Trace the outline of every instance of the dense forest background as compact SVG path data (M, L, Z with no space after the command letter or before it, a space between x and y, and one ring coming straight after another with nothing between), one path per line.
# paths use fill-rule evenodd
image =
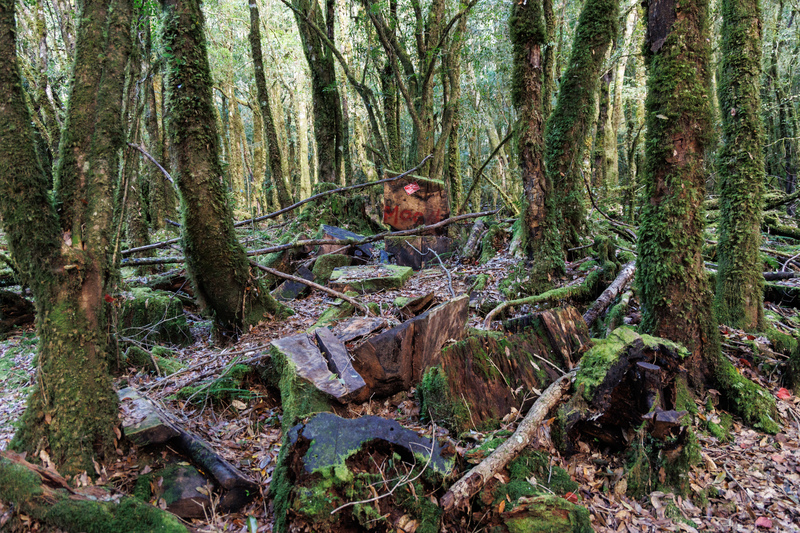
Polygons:
M118 412L127 410L121 384L142 395L168 374L173 384L157 393L182 413L198 395L257 417L272 439L274 466L257 468L275 503L275 530L354 506L347 520L370 525L369 499L319 511L351 488L320 485L298 469L296 424L319 412L372 414L372 397L387 398L381 416L394 419L392 397L408 425L442 424L458 438L477 411L490 381L515 398L489 422L512 428L523 405L536 420L516 425L517 436L562 403L556 424L565 435L558 451L549 434L536 436L552 456L614 452L629 448L631 461L618 458L604 491L641 498L655 488L688 494L690 466L700 463L699 445L730 441L730 418L717 416L717 399L746 426L781 435L800 371L795 296L798 180L800 157L799 5L794 1L718 0L527 0L502 3L474 0L258 1L0 0L0 211L4 231L0 253L3 308L14 329L15 313L36 319L38 353L26 405L8 449L29 453L44 465L41 470L9 451L0 461L0 490L23 468L63 486L55 470L80 480L123 454ZM523 452L506 440L501 464L475 486L466 476L447 489L405 462L398 485L427 493L436 511L411 506L391 489L378 519L400 531L403 516L435 527L473 528L463 508L477 492L498 531L531 502L507 495L501 506L488 495ZM393 261L417 261L394 287L368 291L365 280L334 281L352 262L395 273ZM326 348L347 307L363 331L338 345L362 385L355 395ZM171 320L187 326L174 335L201 343L175 363L149 335ZM535 341L551 346L534 385L517 375L529 362ZM393 349L409 359L405 376L389 378L376 360ZM256 486L220 462L231 500ZM221 356L242 337L258 345L243 365ZM209 446L179 428L169 425L186 448L216 458ZM423 213L389 206L422 190ZM616 427L618 406L595 403L605 393L633 414ZM231 396L218 385L261 388L255 396ZM207 372L197 360L219 350L222 362ZM468 448L454 438L448 454L469 461ZM204 404L190 420L211 435ZM469 416L453 406L440 413L458 389ZM53 518L25 496L29 512L46 522ZM131 324L135 301L143 302L145 324ZM165 310L159 319L148 314L158 291ZM546 509L576 503L574 488ZM387 451L359 444L370 462ZM305 356L322 350L329 361L316 366ZM536 403L515 397L524 387L536 392ZM325 530L346 531L349 523L330 521ZM447 280L430 283L431 266ZM488 357L497 372L477 368ZM686 415L707 433L697 437ZM563 402L572 378L576 394Z

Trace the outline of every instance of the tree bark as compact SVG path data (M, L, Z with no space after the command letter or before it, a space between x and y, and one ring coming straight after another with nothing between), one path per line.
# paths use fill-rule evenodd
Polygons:
M284 159L278 139L278 135L270 104L270 97L267 86L262 54L260 28L260 18L257 1L249 0L250 22L250 29L249 38L254 70L259 106L263 120L264 131L267 143L269 157L268 159L272 184L276 188L280 207L284 208L293 203L287 184L282 162Z
M82 4L65 131L62 139L57 192L63 210L58 214L48 196L46 179L37 163L32 143L29 113L25 105L15 52L16 42L13 0L1 0L0 5L0 189L0 209L11 248L24 281L32 288L36 301L39 333L38 378L11 446L38 456L38 451L48 449L51 459L65 473L93 471L93 456L114 456L114 427L117 422L116 397L106 370L107 324L103 297L109 272L108 253L112 215L113 188L118 166L118 152L123 145L122 106L125 67L130 49L132 6L128 1L88 1Z
M711 295L701 253L703 242L704 221L702 211L706 175L703 158L711 136L710 82L708 0L667 1L649 3L646 47L649 66L648 93L646 103L647 142L644 175L645 197L639 234L637 283L643 307L642 331L683 343L693 354L687 364L692 382L702 383L707 361L719 356L719 333L712 314Z
M182 237L189 272L198 298L214 312L216 324L221 335L235 335L248 325L273 315L285 315L287 310L273 299L252 273L244 250L235 235L231 208L228 203L219 160L219 143L215 125L211 90L212 86L204 33L204 18L197 0L164 0L164 42L172 51L167 63L169 72L167 97L168 127L176 173L175 180L181 193Z
M722 0L722 62L720 70L719 95L723 128L723 144L718 155L721 215L719 223L720 238L717 248L719 259L715 304L718 320L726 325L751 331L761 330L764 326L762 261L759 253L760 241L761 205L765 178L763 154L760 87L761 81L761 27L759 0Z
M568 249L579 245L579 237L583 232L585 216L583 180L580 175L582 162L584 141L588 132L596 102L598 83L606 52L617 33L618 0L587 0L581 13L576 29L568 68L563 75L555 109L547 122L544 159L548 177L553 184L557 205L562 247Z

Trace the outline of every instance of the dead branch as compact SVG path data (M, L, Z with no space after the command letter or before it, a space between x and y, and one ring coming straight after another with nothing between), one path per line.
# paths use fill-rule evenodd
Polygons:
M158 168L162 173L167 180L177 189L177 187L172 177L162 165L150 154L141 146L133 143L127 143L129 147L133 148L140 152Z
M263 271L278 277L300 283L329 294L345 301L362 310L368 315L374 316L374 313L366 306L354 299L338 291L318 284L300 277L295 276L261 265L254 261L250 260L251 265Z
M472 469L449 488L440 500L441 506L446 513L462 506L483 487L485 481L493 477L529 443L550 409L558 403L562 396L568 389L575 370L559 378L549 386L535 402L513 435L479 464Z
M614 281L600 296L590 307L583 316L585 322L589 328L598 317L624 289L633 278L635 271L635 260L625 264Z

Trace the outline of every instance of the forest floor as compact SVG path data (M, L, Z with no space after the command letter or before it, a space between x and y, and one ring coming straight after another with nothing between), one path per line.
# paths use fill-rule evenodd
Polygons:
M800 532L800 398L780 392L779 374L762 374L752 358L753 341L763 346L766 340L723 327L725 354L743 373L777 396L782 430L777 436L760 433L733 419L728 440L721 441L706 432L704 421L728 416L720 410L708 410L707 398L696 398L699 412L693 423L702 448L702 461L690 468L691 492L689 498L657 491L639 501L625 496L625 456L583 446L572 457L561 457L543 430L532 445L552 454L554 464L564 467L579 485L579 503L589 509L594 529L599 532L690 531L751 531ZM219 348L209 337L209 323L196 316L195 344L175 351L188 370L162 379L133 369L116 379L119 386L134 386L162 405L224 457L263 486L262 495L238 513L224 514L213 511L205 518L186 525L201 532L248 531L249 516L255 519L258 531L272 531L272 509L268 494L271 477L281 445L280 404L265 386L256 382L248 383L249 394L215 406L208 401L188 404L173 397L184 386L195 383L199 374L219 373L238 361L267 351L272 340L299 332L313 325L332 299L315 291L309 296L290 303L296 314L283 322L263 323L242 336L236 344ZM6 449L24 407L25 394L35 378L33 357L37 342L30 330L0 343L0 450ZM404 425L429 436L433 428L422 425L412 389L381 402L370 401L350 408L354 414L375 414L401 421ZM467 290L466 277L484 272L492 279L483 294L491 300L501 300L496 283L505 278L516 261L502 254L483 265L447 264L455 295ZM440 302L450 298L448 277L442 268L433 268L416 273L401 291L389 291L363 296L362 301L391 302L398 296L422 295L433 291ZM132 446L94 482L130 494L138 476L151 468L141 466L139 450ZM469 443L458 441L455 449L462 454L492 435L473 433ZM9 519L12 510L0 501L0 527L21 522ZM508 417L503 429L513 429L525 413ZM478 327L483 319L472 308L468 326ZM570 269L562 284L579 279L584 274ZM773 307L771 311L790 316L795 310ZM26 531L42 530L38 524L23 523ZM451 438L443 428L436 428L438 437ZM515 313L524 314L533 310L520 307ZM704 501L699 494L716 494ZM783 358L775 353L773 363ZM636 322L635 305L631 321Z

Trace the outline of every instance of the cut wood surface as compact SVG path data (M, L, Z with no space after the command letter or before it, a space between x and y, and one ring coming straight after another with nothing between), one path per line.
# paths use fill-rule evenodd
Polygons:
M440 503L445 512L450 512L465 505L471 497L478 493L486 481L503 469L508 462L515 458L529 442L551 408L557 404L570 385L574 372L570 372L558 379L549 386L536 401L511 437L510 437L483 461L472 469L455 483L448 490L440 499Z
M636 265L635 260L629 262L623 266L620 272L612 283L589 308L583 316L587 326L591 326L600 315L625 288L633 278Z
M384 207L383 222L396 230L407 230L423 225L429 225L437 223L449 217L450 209L447 192L442 182L416 176L407 176L401 179L385 182L384 187Z

